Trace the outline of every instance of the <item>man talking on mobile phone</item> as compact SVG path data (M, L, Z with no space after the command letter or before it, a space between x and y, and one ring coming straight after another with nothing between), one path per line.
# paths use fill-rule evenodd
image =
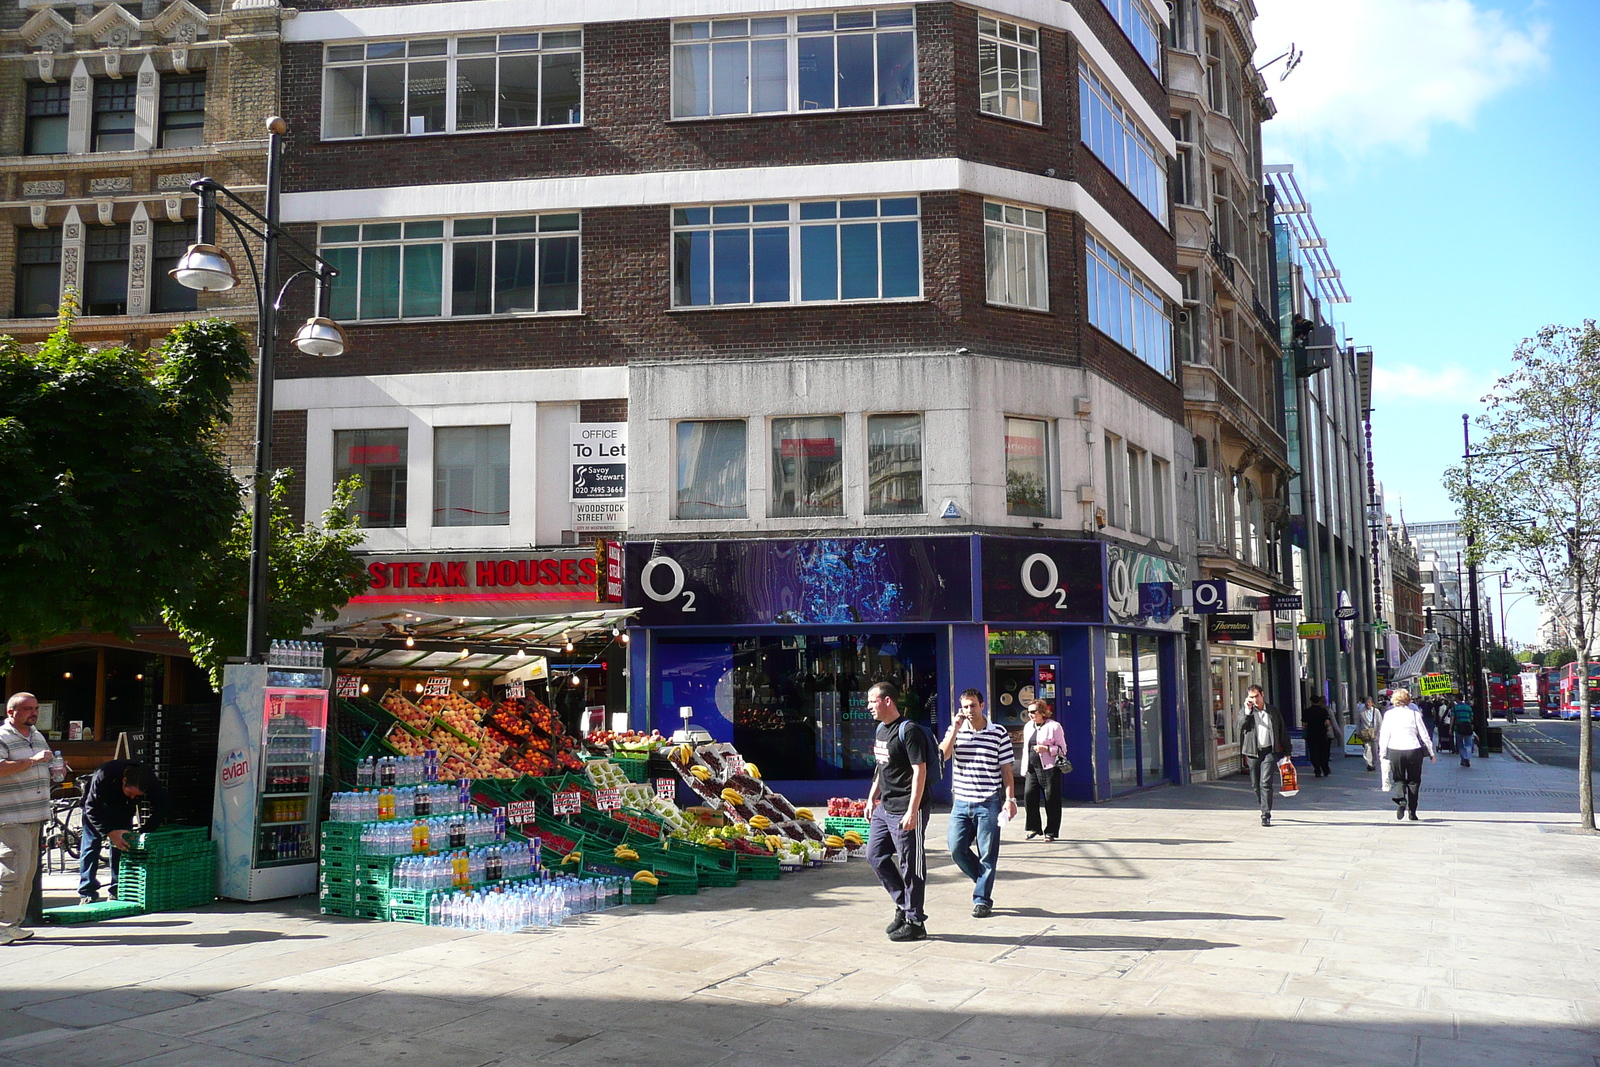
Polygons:
M994 885L1000 842L1000 820L1002 809L1009 820L1017 811L1013 773L1014 753L1008 730L986 718L984 697L978 689L968 689L960 695L960 707L940 746L941 756L952 761L952 802L947 841L954 862L974 883L972 916L985 919L992 914Z
M879 682L868 690L868 709L878 725L875 742L876 770L867 801L869 824L867 859L896 905L896 916L886 929L890 941L906 942L926 939L924 900L926 884L925 833L929 815L923 804L933 747L927 729L904 719L898 708L900 690L893 682Z

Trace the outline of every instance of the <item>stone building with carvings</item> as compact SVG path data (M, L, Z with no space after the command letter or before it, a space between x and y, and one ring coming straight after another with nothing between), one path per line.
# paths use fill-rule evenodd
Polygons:
M55 328L62 297L74 292L79 306L74 335L87 343L155 346L176 325L198 313L230 317L253 336L256 298L248 283L224 294L201 295L175 284L166 273L194 239L196 199L188 184L202 175L212 176L259 203L265 174L265 120L279 109L280 21L293 14L271 0L128 0L124 3L19 0L0 9L0 331L25 344L41 341ZM94 768L122 730L137 730L146 705L202 699L210 692L184 645L162 627L152 626L127 639L79 632L39 648L15 649L7 690L29 689L51 708L57 728L79 721L96 740L61 745L78 771ZM244 384L236 393L235 420L224 445L237 475L251 469L254 387ZM220 226L218 238L246 272L246 258L233 235Z

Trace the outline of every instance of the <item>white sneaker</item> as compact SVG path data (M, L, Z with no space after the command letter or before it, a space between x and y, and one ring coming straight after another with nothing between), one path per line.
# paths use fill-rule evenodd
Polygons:
M10 944L28 939L34 936L34 930L25 928L15 927L0 934L0 945Z

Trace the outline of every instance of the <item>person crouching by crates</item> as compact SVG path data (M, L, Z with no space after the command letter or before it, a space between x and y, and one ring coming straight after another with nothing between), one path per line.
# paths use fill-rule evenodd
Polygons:
M148 800L150 811L141 828L146 832L160 825L165 813L165 794L154 774L143 764L128 760L112 760L100 766L89 779L84 794L84 809L80 859L79 902L85 904L99 901L98 869L102 842L109 839L111 846L109 892L115 898L121 852L130 850L125 834L131 831L141 800Z

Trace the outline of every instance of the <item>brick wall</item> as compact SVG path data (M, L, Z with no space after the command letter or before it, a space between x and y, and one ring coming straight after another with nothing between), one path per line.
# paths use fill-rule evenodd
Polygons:
M624 422L628 421L628 398L618 398L616 399L592 400L581 401L579 421L585 423Z
M288 495L289 508L296 523L305 521L305 492L307 433L307 412L303 410L276 410L273 419L272 465L274 469L288 469L294 471L294 479Z

